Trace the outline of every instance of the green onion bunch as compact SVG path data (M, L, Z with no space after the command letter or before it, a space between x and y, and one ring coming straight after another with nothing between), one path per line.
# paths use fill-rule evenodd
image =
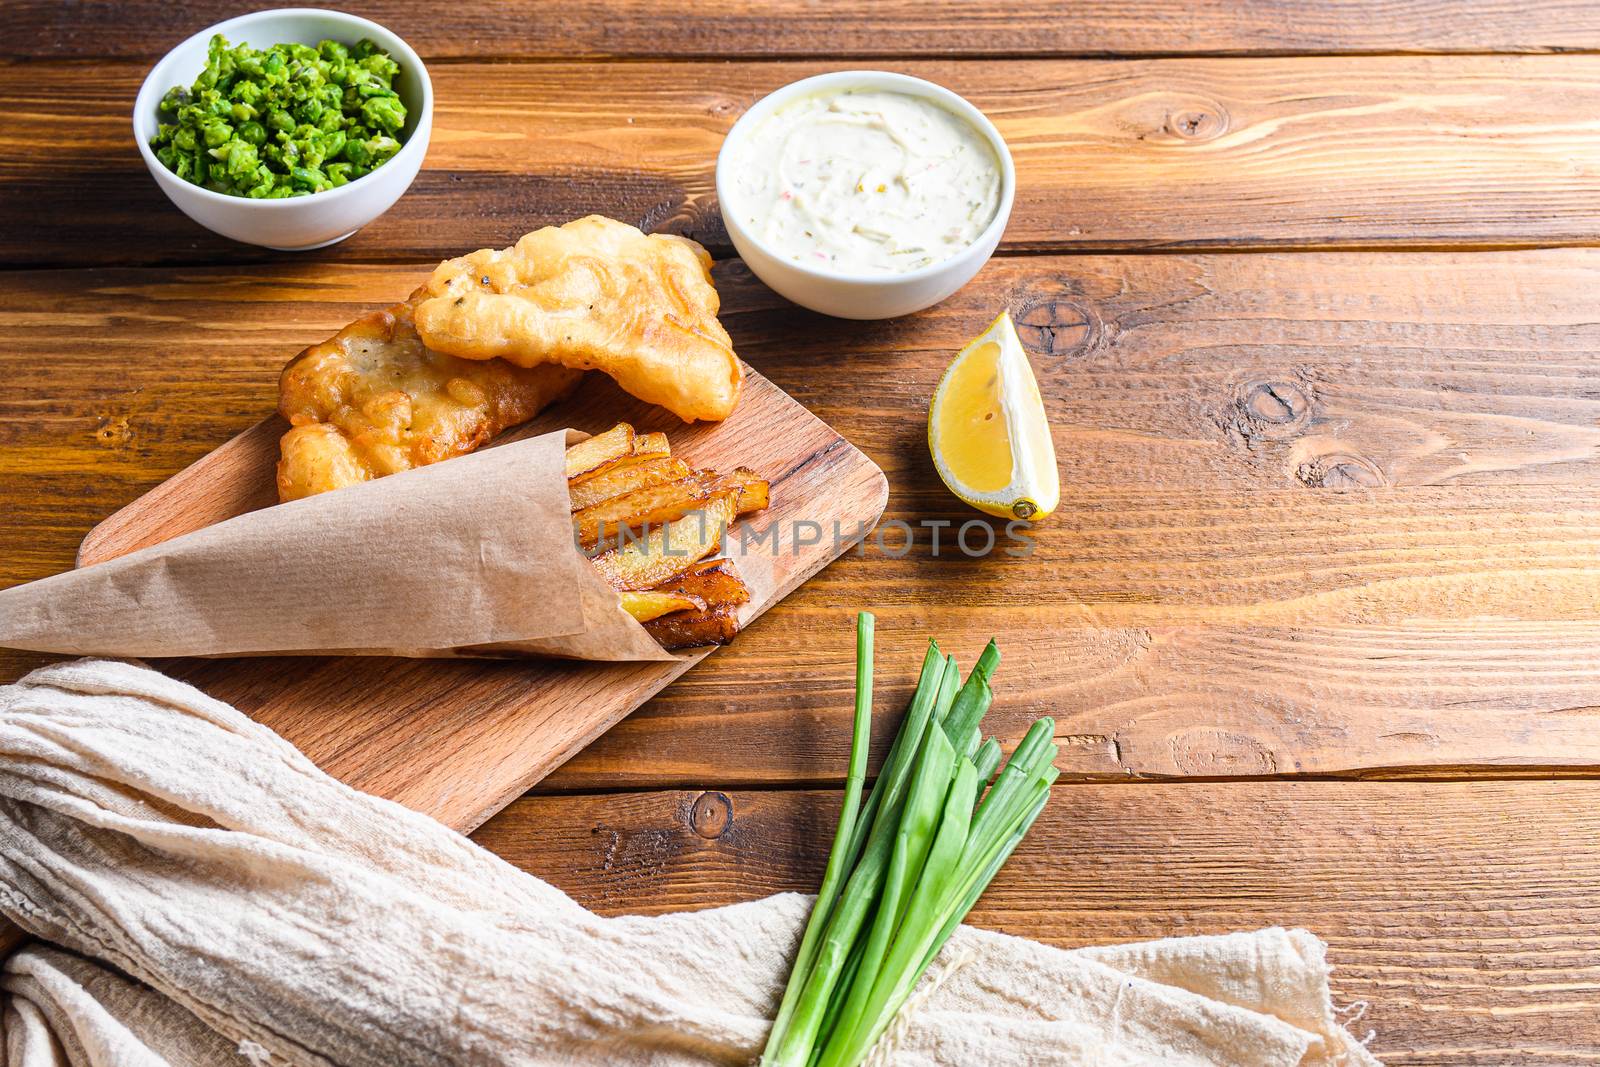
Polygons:
M863 1061L899 1011L935 956L1043 810L1055 777L1054 721L1047 717L1034 722L1002 771L999 742L981 735L981 722L993 698L989 682L1001 656L992 640L963 682L954 659L930 642L915 693L869 797L862 801L871 719L874 617L858 614L856 696L852 742L843 806L824 876L761 1062L764 1067L853 1067Z

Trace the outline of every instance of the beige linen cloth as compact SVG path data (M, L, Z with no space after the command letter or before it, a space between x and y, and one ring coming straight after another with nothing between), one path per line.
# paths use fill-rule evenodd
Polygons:
M2 973L5 1067L194 1067L267 1065L746 1064L759 1052L809 900L794 893L712 910L655 917L603 918L426 817L335 782L274 733L188 686L130 663L85 660L43 668L0 690L0 910L55 948L34 942L13 953ZM964 928L954 937L898 1024L874 1053L878 1062L912 1065L987 1064L1376 1065L1333 1016L1322 943L1306 932L1279 929L1066 952L1021 939Z

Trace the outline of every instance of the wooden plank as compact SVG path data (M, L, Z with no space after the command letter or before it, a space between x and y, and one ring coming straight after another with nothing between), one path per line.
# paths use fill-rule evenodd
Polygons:
M1338 247L1591 243L1600 238L1600 149L1587 116L1600 111L1600 56L1474 57L1445 60L1410 57L1119 61L916 61L894 65L961 90L993 116L1017 158L1019 192L1004 247L1010 250L1152 248ZM425 171L395 209L342 246L297 258L300 263L441 257L467 247L503 243L531 228L600 209L646 228L686 233L719 250L728 246L713 192L713 163L726 129L754 100L779 85L838 64L640 63L608 66L603 75L586 63L444 65L436 70L435 133ZM8 159L0 180L0 260L19 265L282 260L281 255L234 245L203 231L168 206L129 144L127 108L144 69L131 63L98 63L89 79L82 65L55 62L0 65L0 143Z
M1571 249L1499 254L1304 254L1029 257L997 261L947 304L899 323L847 323L794 312L731 262L717 267L725 320L742 354L880 463L894 487L888 518L911 524L972 519L932 474L920 428L928 397L950 355L1003 305L1016 310L1046 393L1067 487L1063 509L1040 528L1030 559L931 557L927 534L906 558L848 556L785 603L782 618L741 636L736 664L712 661L607 734L549 780L550 789L833 780L847 744L850 612L864 605L879 613L882 661L909 671L924 637L935 633L968 661L991 635L1007 650L996 730L1007 736L1045 710L1060 717L1064 772L1077 776L1283 774L1451 774L1600 767L1600 742L1589 724L1600 703L1600 490L1596 490L1600 330L1592 311L1600 251ZM274 403L275 372L287 356L372 304L410 290L420 267L337 267L299 260L249 274L201 269L9 273L0 277L1 362L11 388L0 400L0 439L7 457L0 559L11 582L64 570L81 535L102 516L244 427ZM9 653L0 663L11 677L38 660ZM884 679L886 709L908 679Z
M575 662L541 659L451 661L357 657L166 660L161 669L246 712L288 740L329 773L361 789L424 811L456 829L470 830L715 650L699 649L662 663ZM506 436L513 440L572 426L593 433L625 420L644 432L670 431L674 453L697 467L729 471L742 463L768 476L773 484L772 505L746 523L793 523L801 515L871 527L883 509L888 487L880 470L827 426L748 367L739 406L725 421L684 426L675 416L627 396L598 374L585 380L573 394ZM88 533L79 551L79 565L90 566L276 502L272 484L283 422L274 418L260 422L122 509ZM790 553L740 552L754 595L738 614L744 624L771 608L843 551L842 543L818 542Z
M1600 324L1594 321L1591 295L1600 275L1600 252L1576 249L1487 254L1172 255L1036 257L996 259L968 287L934 309L895 322L849 322L803 313L762 287L737 260L716 266L723 317L741 353L808 406L845 426L894 474L901 492L937 490L907 420L921 410L953 353L1002 307L1012 308L1043 383L1068 489L1134 489L1152 483L1199 489L1282 490L1306 499L1333 499L1311 491L1478 485L1587 487L1600 471L1600 399L1591 384L1600 367ZM275 406L276 375L286 357L377 303L409 291L430 265L362 266L295 259L244 274L224 269L7 272L0 280L9 392L0 399L0 433L11 475L38 476L75 472L159 480Z
M1283 925L1306 927L1329 942L1336 1005L1366 1002L1356 1032L1376 1031L1370 1048L1389 1066L1512 1063L1523 1066L1586 1063L1600 1044L1600 846L1600 795L1594 783L1273 783L1059 786L1035 829L976 908L974 924L1070 947ZM820 876L839 801L834 792L689 792L531 798L516 802L478 831L475 840L603 913L668 912L753 899L779 890L813 890Z
M736 661L708 665L625 720L541 784L544 790L840 781L848 754L852 696L849 604L871 604L878 617L878 739L886 744L909 697L927 636L969 665L992 635L1004 653L988 728L1010 748L1040 714L1057 719L1058 767L1068 778L1219 777L1316 774L1373 777L1435 777L1556 770L1590 774L1600 768L1595 722L1600 713L1600 623L1493 620L1346 626L1259 627L1221 624L1126 627L1097 623L1095 607L1068 602L1027 611L977 600L941 603L938 591L912 597L901 584L892 603L861 594L858 583L868 567L844 564L786 606L781 618L744 633Z
M1567 51L1600 48L1600 19L1592 5L1549 0L1512 3L1507 0L1307 0L1243 5L1229 0L1090 0L1065 10L1046 0L1021 0L1003 5L965 1L931 6L911 0L876 0L868 4L838 0L772 0L756 6L744 0L707 0L666 13L648 0L577 0L556 10L535 0L460 5L445 19L425 0L390 0L386 2L345 2L341 8L378 20L402 35L427 59L475 57L680 56L757 59L799 54L836 59L939 54L976 56L1340 52ZM7 6L9 31L0 42L0 56L57 57L113 56L155 59L180 39L238 11L223 4L169 4L153 0L65 5L53 0L15 0Z

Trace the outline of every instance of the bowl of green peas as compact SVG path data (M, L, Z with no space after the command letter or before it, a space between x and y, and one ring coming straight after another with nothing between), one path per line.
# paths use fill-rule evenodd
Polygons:
M148 74L135 101L133 124L138 147L153 177L174 205L199 224L233 240L280 250L307 250L340 242L386 211L413 182L425 155L432 122L432 86L421 60L399 36L370 20L337 11L317 9L276 9L239 16L198 32L168 53Z

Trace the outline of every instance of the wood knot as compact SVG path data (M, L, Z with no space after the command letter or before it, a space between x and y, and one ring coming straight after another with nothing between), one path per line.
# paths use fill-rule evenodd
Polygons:
M1280 439L1293 436L1300 432L1309 418L1313 408L1312 396L1304 385L1290 380L1248 381L1236 389L1229 414L1225 421L1231 431L1247 442L1265 439Z
M1380 468L1371 461L1357 455L1337 454L1316 457L1294 465L1294 478L1309 488L1343 489L1360 488L1379 488L1387 484L1387 479Z
M1287 459L1288 470L1295 481L1309 488L1326 489L1378 488L1389 484L1389 479L1379 464L1353 450L1345 440L1333 435L1306 435L1293 443Z
M1031 352L1050 359L1066 359L1082 355L1092 350L1099 343L1101 324L1097 315L1088 307L1059 293L1036 293L1024 297L1013 319L1019 338Z
M1174 763L1183 774L1208 777L1249 776L1278 773L1277 759L1266 746L1254 738L1234 732L1210 727L1197 727L1182 732L1171 738L1170 746Z
M741 285L755 283L758 279L742 259L720 259L713 264L713 275L719 289L724 285Z
M730 243L715 194L703 194L659 201L650 207L641 218L638 227L646 233L666 233L686 237L712 248L725 247Z
M1250 387L1244 401L1246 412L1253 420L1268 425L1283 426L1292 425L1302 420L1310 407L1310 402L1304 391L1296 384L1287 382L1260 382Z
M1230 117L1226 108L1216 98L1200 93L1169 90L1135 94L1121 100L1117 106L1117 114L1110 116L1118 132L1133 135L1137 140L1154 147L1185 148L1214 141L1230 129Z
M128 417L124 415L102 417L100 424L95 433L96 438L100 443L114 447L127 445L132 440L133 434Z
M689 822L692 829L699 836L712 840L719 838L731 827L733 815L731 800L723 792L708 791L699 795L690 807Z
M1224 134L1228 127L1227 114L1218 106L1201 105L1181 107L1168 113L1165 129L1167 133L1183 141L1194 142L1211 140Z

